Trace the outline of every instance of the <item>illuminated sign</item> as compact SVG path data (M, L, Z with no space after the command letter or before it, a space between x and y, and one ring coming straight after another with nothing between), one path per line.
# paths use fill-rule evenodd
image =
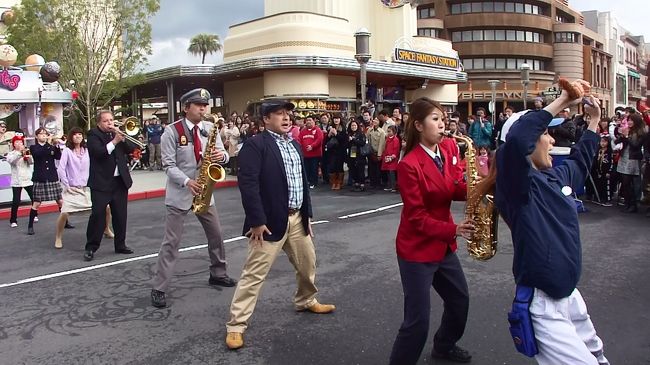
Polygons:
M457 70L459 66L459 60L456 58L442 56L416 51L397 48L395 50L394 62L396 62L413 64L423 66L430 66L439 67Z
M13 75L9 74L8 70L4 69L1 73L0 71L0 87L7 89L11 91L15 90L17 88L20 81L20 76L18 75Z

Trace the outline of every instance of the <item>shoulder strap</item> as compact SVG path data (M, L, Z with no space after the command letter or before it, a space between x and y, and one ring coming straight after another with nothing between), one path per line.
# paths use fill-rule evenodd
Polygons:
M183 127L182 120L180 120L176 122L175 121L174 126L178 133L178 143L180 143L181 136L185 136L185 128Z

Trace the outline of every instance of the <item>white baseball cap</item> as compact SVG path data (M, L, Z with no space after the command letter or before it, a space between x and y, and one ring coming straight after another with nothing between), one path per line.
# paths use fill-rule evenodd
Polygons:
M507 135L510 129L514 123L518 120L525 114L531 111L530 109L512 114L506 121L503 126L501 131L500 138L501 142L506 142ZM566 120L560 117L558 118L553 118L549 123L548 127L554 127L561 124Z

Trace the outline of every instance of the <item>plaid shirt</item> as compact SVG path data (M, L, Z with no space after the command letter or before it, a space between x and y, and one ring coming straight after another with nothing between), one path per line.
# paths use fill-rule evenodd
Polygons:
M289 198L289 209L300 209L303 202L303 190L302 167L300 155L291 142L293 140L290 134L285 137L266 129L275 140L281 153L285 168L288 186Z

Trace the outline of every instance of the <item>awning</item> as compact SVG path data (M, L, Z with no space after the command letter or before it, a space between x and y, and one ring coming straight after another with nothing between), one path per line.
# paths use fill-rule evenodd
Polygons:
M628 70L628 75L634 78L639 79L641 78L640 74L636 71L629 69Z

